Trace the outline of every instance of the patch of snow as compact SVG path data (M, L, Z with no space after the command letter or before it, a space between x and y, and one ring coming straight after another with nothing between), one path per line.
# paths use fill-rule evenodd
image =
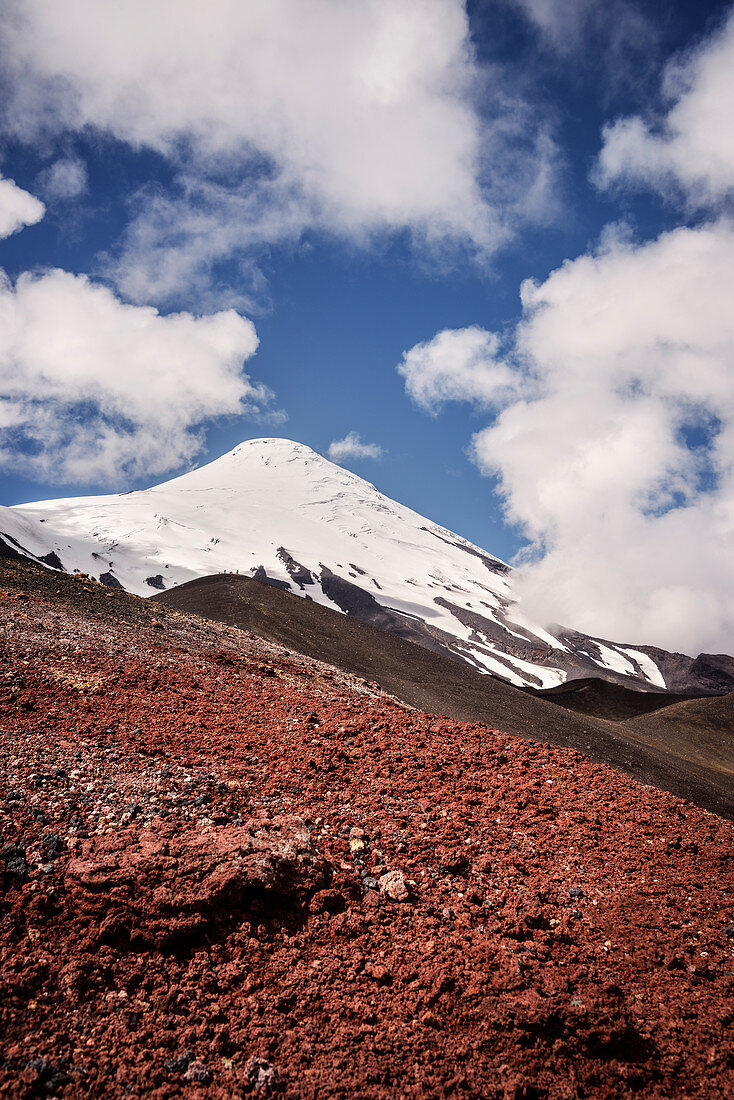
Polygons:
M629 647L617 647L623 652L627 654L637 662L644 676L654 685L662 688L666 688L666 683L661 671L649 655Z
M594 638L594 644L600 650L601 658L599 659L594 658L595 662L608 669L626 675L634 675L635 671L628 658L621 653L606 646Z

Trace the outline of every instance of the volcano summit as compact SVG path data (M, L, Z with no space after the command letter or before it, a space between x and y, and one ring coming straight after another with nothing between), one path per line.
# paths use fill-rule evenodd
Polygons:
M152 488L113 495L53 500L0 509L0 535L7 553L17 553L63 571L86 573L110 587L149 596L214 573L237 573L262 580L347 614L521 687L549 688L571 679L592 676L651 691L671 690L710 694L734 689L734 660L724 657L692 658L640 644L614 643L562 627L546 628L527 619L514 597L512 569L500 559L383 495L370 483L332 463L304 445L284 439L256 439L245 442L212 463Z

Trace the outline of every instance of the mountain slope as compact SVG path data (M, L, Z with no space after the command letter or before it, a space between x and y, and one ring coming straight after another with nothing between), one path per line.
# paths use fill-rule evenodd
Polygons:
M76 1100L229 1100L234 1097L385 1100L392 1097L508 1100L730 1098L734 1049L730 1024L734 1015L732 826L720 818L572 752L408 708L341 672L234 628L179 613L88 581L7 560L0 563L0 754L0 868L3 908L0 924L0 1095L10 1100L53 1096ZM240 584L315 613L327 610L243 580ZM536 699L456 665L491 690ZM381 638L448 666L432 653L383 634ZM374 633L344 616L330 615L345 628Z
M658 691L674 684L677 691L717 692L734 687L734 661L726 657L703 663L704 676L697 676L691 658L641 646L618 645L564 629L547 630L526 620L513 598L511 569L499 559L381 494L373 485L331 463L303 445L280 439L249 440L209 465L147 490L115 495L40 502L1 510L0 532L9 547L56 568L87 573L107 585L142 595L165 591L200 576L235 571L282 587L520 686L549 687L574 677L597 676ZM715 687L707 673L716 668Z
M727 734L734 720L734 695L695 700L698 724L690 731L683 720L666 721L666 713L677 714L679 696L668 693L645 693L595 681L603 694L611 693L618 707L623 696L625 716L638 715L639 721L611 721L605 707L580 713L556 704L568 698L556 689L540 693L532 689L520 689L409 642L268 585L244 577L217 575L195 580L153 598L154 603L237 627L360 677L419 710L442 714L461 721L485 723L526 739L575 749L598 763L608 764L646 783L688 799L723 816L734 819L734 744Z

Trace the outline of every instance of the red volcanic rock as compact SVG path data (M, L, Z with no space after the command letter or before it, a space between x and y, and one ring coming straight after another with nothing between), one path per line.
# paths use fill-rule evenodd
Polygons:
M695 1100L729 1100L734 1096L734 849L731 823L573 753L412 710L341 673L228 627L165 613L165 632L153 631L146 604L72 582L87 610L28 593L20 620L16 601L0 599L2 659L0 692L0 1096L21 1100L39 1097L231 1100L242 1095L296 1100L478 1097L553 1100L686 1097ZM107 602L128 615L110 622Z
M241 826L192 826L182 832L177 824L163 824L154 830L124 829L83 842L81 856L70 861L65 876L65 886L80 917L87 921L102 919L101 929L107 938L126 930L132 941L160 945L172 939L202 932L210 922L244 915L263 894L270 896L272 905L285 900L298 904L327 883L327 865L313 853L310 831L299 817L279 817L269 820L252 820Z

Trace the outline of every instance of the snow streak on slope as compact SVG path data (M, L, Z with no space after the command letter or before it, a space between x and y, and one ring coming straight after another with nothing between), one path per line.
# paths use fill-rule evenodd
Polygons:
M150 489L117 495L46 501L0 510L0 529L9 545L54 567L84 572L111 586L120 586L139 595L151 595L197 577L222 572L238 572L265 580L450 655L518 685L553 686L572 676L600 675L659 688L665 684L655 661L636 651L564 631L551 632L525 620L513 602L510 567L488 553L381 494L373 485L324 459L306 446L283 439L249 440L209 465Z

